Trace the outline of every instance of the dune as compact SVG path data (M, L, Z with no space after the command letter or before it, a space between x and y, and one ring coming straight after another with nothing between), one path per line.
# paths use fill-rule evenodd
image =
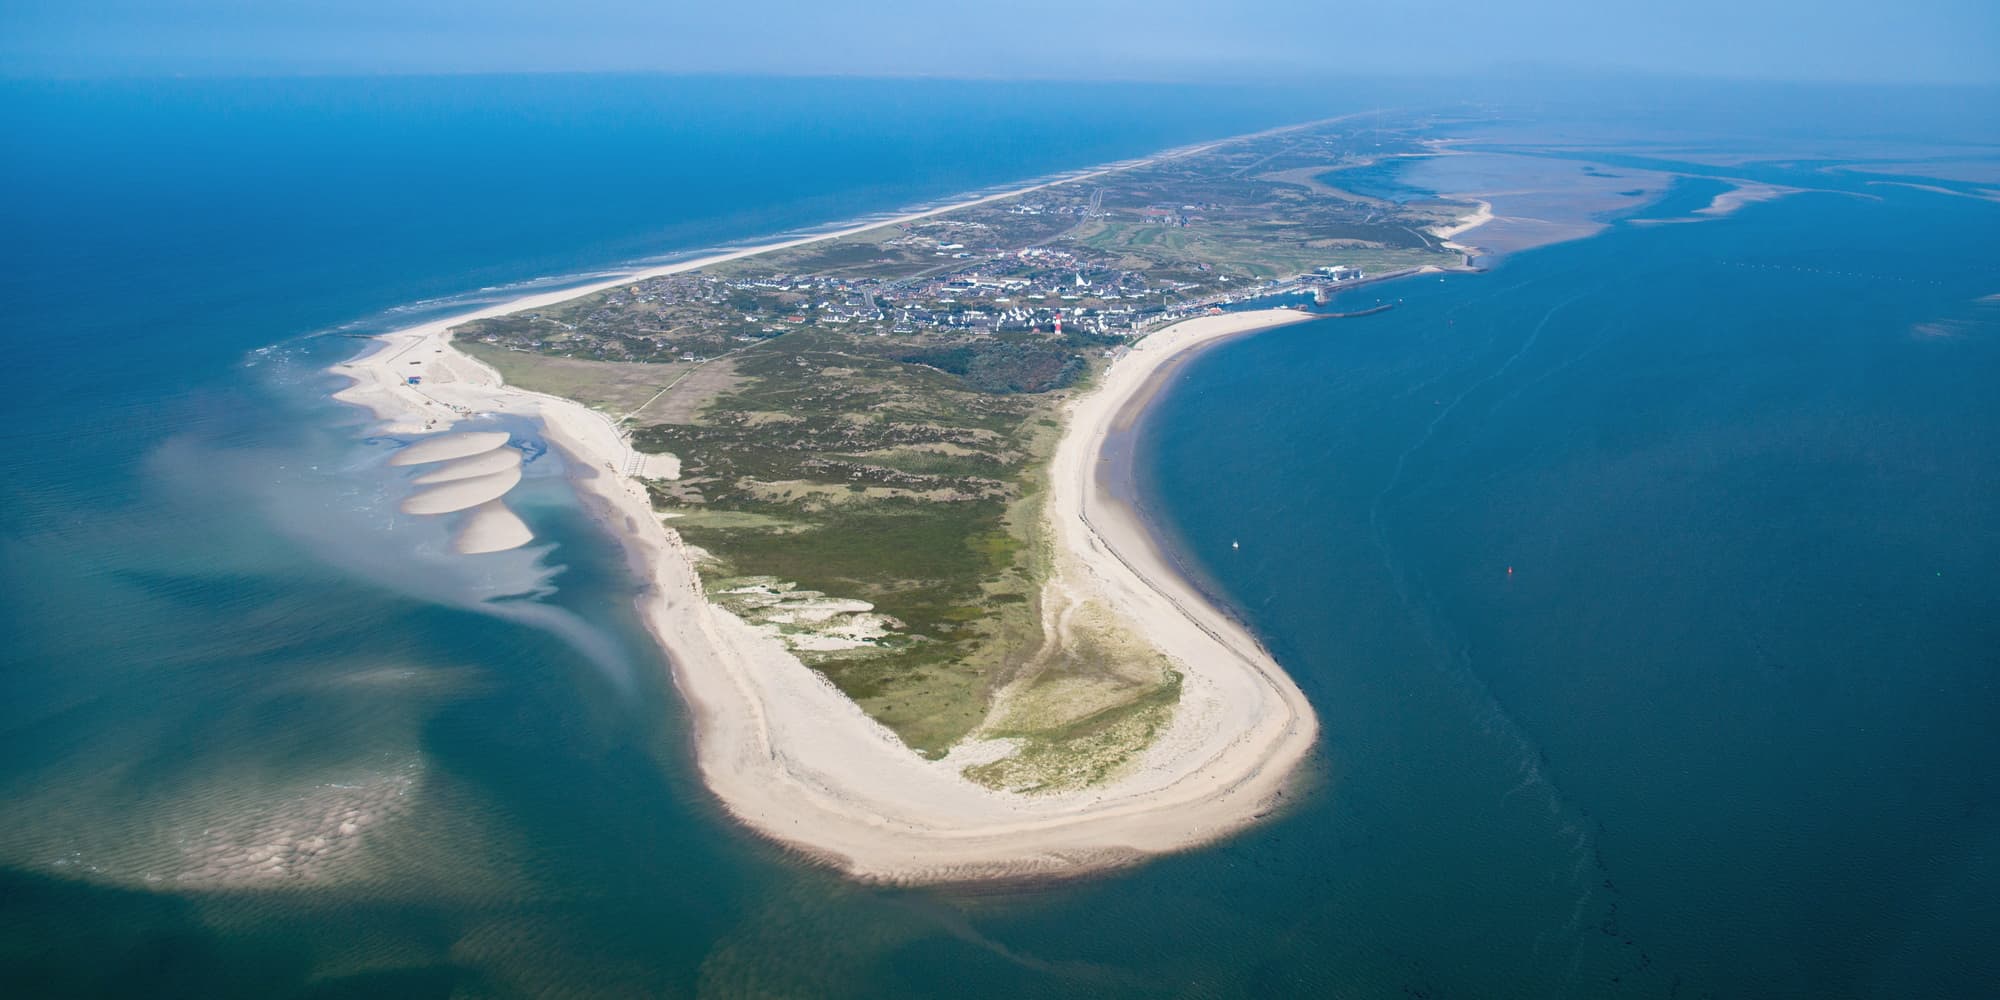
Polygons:
M468 457L452 460L414 478L412 484L425 486L456 481L505 471L519 466L522 459L521 451L505 446Z
M533 533L524 522L499 499L489 501L470 510L453 543L454 551L463 554L479 554L505 551L520 547L533 540Z
M449 482L421 490L404 500L400 509L406 514L443 514L469 509L499 498L520 482L522 475L518 466L502 471Z
M420 440L402 449L389 460L391 466L406 466L448 461L478 455L504 446L511 436L505 431L477 431L445 434Z

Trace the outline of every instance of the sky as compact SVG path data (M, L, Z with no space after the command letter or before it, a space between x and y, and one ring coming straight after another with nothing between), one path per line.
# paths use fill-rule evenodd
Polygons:
M0 0L0 77L343 75L578 71L1248 82L1350 76L1614 71L1657 75L1889 83L2000 84L2000 0L1346 0L736 0L696 3L679 0Z

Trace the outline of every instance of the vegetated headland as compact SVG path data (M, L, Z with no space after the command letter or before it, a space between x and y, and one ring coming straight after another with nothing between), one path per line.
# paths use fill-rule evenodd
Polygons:
M1311 746L1317 727L1306 700L1257 642L1170 569L1145 526L1106 496L1097 469L1105 436L1129 422L1167 362L1226 337L1311 317L1299 310L1223 308L1294 291L1328 296L1383 276L1467 266L1459 237L1484 209L1445 200L1394 204L1350 195L1324 180L1338 170L1424 150L1414 126L1348 118L1240 137L891 221L665 267L388 334L367 355L335 368L357 382L341 394L404 432L440 432L491 411L535 415L584 470L578 484L626 545L644 587L638 601L695 712L700 770L725 807L754 829L860 877L911 882L1080 872L1209 841L1266 814Z

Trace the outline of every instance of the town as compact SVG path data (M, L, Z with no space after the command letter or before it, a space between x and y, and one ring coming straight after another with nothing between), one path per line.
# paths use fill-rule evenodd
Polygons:
M1005 335L1125 340L1207 311L1247 301L1297 295L1323 303L1357 282L1418 267L1461 265L1463 259L1425 231L1458 215L1464 206L1438 202L1392 206L1330 186L1322 177L1361 162L1359 135L1308 131L1155 163L849 236L634 283L589 303L480 323L460 338L520 350L602 361L703 362L807 327L903 343ZM1366 133L1371 155L1378 155L1385 133ZM1301 170L1295 162L1315 159L1322 165Z

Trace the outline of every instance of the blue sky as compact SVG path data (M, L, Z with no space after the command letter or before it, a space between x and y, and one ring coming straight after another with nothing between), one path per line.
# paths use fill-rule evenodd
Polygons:
M635 71L1206 81L1564 69L1751 78L1938 83L2000 83L2000 0L1373 0L983 0L733 0L700 4L662 0L0 0L0 76L73 76Z

